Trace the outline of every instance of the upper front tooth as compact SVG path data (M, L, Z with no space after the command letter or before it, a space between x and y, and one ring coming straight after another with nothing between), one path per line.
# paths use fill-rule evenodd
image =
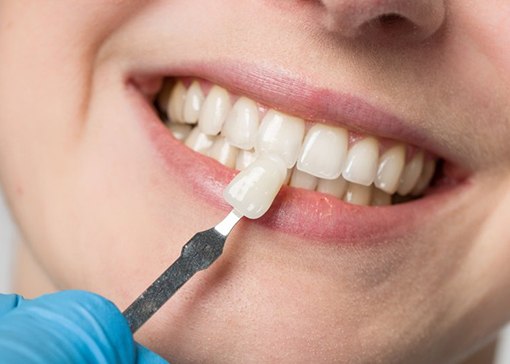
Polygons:
M397 145L386 151L380 158L376 176L374 183L376 187L390 194L395 193L399 185L400 177L404 168L405 162L405 147L402 145Z
M175 85L170 95L168 109L168 114L170 121L177 122L183 122L183 111L186 94L186 89L182 82L178 81Z
M403 171L400 179L400 183L397 192L402 196L407 194L412 191L418 180L421 174L423 166L424 159L424 155L423 151L418 151L414 156L409 163L408 162Z
M223 124L231 108L230 96L226 90L216 85L211 88L202 107L199 118L199 126L202 131L203 132L209 135L217 135L221 130Z
M259 153L272 153L281 157L286 164L287 168L292 168L296 161L304 134L305 129L305 125L303 120L299 118L290 116L270 109L266 114L261 123L258 134L256 144L256 151Z
M255 102L245 97L240 97L232 108L223 126L222 133L230 144L239 148L248 150L254 148L259 122L258 108Z
M372 137L368 137L355 143L349 150L346 163L342 174L345 179L354 183L369 186L375 179L377 168L379 149L377 140Z
M204 100L204 95L202 91L201 87L198 81L194 81L191 85L187 92L184 105L183 116L184 122L190 124L196 124L199 116L201 107Z
M341 175L343 164L347 153L348 141L348 134L345 129L333 127L322 124L316 124L308 131L297 162L297 168L302 171L320 178L327 179L336 179Z

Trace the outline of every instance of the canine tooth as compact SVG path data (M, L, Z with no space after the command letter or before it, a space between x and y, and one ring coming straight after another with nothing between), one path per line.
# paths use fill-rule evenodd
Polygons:
M234 168L236 164L236 160L238 149L229 144L223 137L217 137L214 143L208 151L208 155L212 158L216 160L227 167Z
M344 195L347 188L348 182L341 176L336 179L332 180L324 179L319 179L318 184L316 190L319 192L328 194L341 199Z
M292 168L296 161L304 134L305 128L304 121L300 118L290 116L270 109L266 114L262 121L259 129L255 148L258 153L271 153L280 156L286 164L287 168Z
M170 95L168 107L168 114L170 121L175 122L183 122L183 113L184 105L186 94L186 89L182 82L178 81L175 85Z
M421 174L416 184L411 193L414 195L419 195L423 193L428 186L434 174L436 166L436 161L433 159L427 159L424 163L423 169Z
M297 169L294 169L291 176L289 185L292 187L301 188L311 190L315 190L318 182L318 178L307 173L301 171Z
M226 137L229 143L239 148L248 150L253 148L255 144L259 123L258 109L255 102L245 97L240 97L235 103L227 117L222 129L222 135Z
M261 155L248 167L237 175L224 190L224 199L239 212L248 218L255 219L261 216L268 210L281 187L286 175L287 170L284 162L278 156L270 155Z
M372 194L372 200L371 205L376 206L382 206L391 205L391 195L377 188L374 188Z
M387 151L380 157L374 184L379 189L391 194L395 193L399 185L401 175L405 165L405 145L397 145L387 150Z
M376 139L372 137L368 137L355 143L349 150L347 156L347 160L342 174L345 179L353 183L368 186L374 181L376 175L378 159L379 149L378 143Z
M168 126L169 129L173 135L177 140L182 140L186 139L191 132L192 130L192 126L190 125L175 123L169 123Z
M422 172L423 165L424 159L424 155L423 151L418 151L413 157L409 163L405 167L402 173L399 186L397 190L398 194L402 195L406 195L412 191L416 184Z
M158 105L160 110L165 112L166 114L168 110L168 108L169 100L172 89L172 83L168 81L164 81L163 86L161 90L158 95L157 102Z
M345 194L343 200L349 203L359 205L369 205L371 200L372 186L366 186L355 183L349 183Z
M344 128L333 127L322 124L315 124L308 132L303 143L297 163L297 168L302 171L320 178L327 179L336 179L341 175L343 166L347 152L348 144L348 133Z
M206 134L202 132L199 128L195 127L186 139L184 144L191 149L199 152L203 152L212 146L215 140L215 137Z
M256 155L254 151L253 150L249 151L240 149L237 155L235 168L238 170L243 170L256 160Z
M193 81L193 82L187 92L185 99L184 107L183 112L183 119L185 123L190 124L196 124L199 116L201 107L204 100L204 95L202 91L201 87L198 81Z
M202 107L199 118L199 126L203 133L210 135L216 135L220 132L227 115L229 112L231 107L230 96L226 90L216 85L211 88Z

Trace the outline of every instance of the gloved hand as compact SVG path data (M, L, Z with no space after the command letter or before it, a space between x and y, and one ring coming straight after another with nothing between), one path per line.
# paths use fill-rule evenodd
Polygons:
M0 295L0 363L108 363L137 364L158 364L167 362L157 355L135 342L126 321L114 304L100 296L83 291L65 291L57 293L45 295L33 300L26 300L17 295Z

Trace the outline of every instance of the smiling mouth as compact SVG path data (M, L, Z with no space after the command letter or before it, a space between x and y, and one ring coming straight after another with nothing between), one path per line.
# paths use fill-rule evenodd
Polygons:
M432 184L433 178L440 179L440 160L431 153L407 143L357 132L343 127L301 118L284 113L257 102L248 97L232 93L220 86L202 79L190 78L165 79L154 103L161 120L168 128L175 138L192 150L215 160L228 168L242 170L249 166L260 153L276 153L284 157L288 170L286 184L291 187L314 191L334 197L350 204L380 206L402 203L422 197Z

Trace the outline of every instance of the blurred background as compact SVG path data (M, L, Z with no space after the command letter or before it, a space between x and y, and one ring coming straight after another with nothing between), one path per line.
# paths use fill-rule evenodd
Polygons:
M20 240L8 210L5 203L4 197L0 191L0 293L9 293L13 292L13 288L11 282L12 277L11 273L13 269L13 258L15 253L16 247ZM501 334L496 353L496 359L494 364L510 364L510 325Z

